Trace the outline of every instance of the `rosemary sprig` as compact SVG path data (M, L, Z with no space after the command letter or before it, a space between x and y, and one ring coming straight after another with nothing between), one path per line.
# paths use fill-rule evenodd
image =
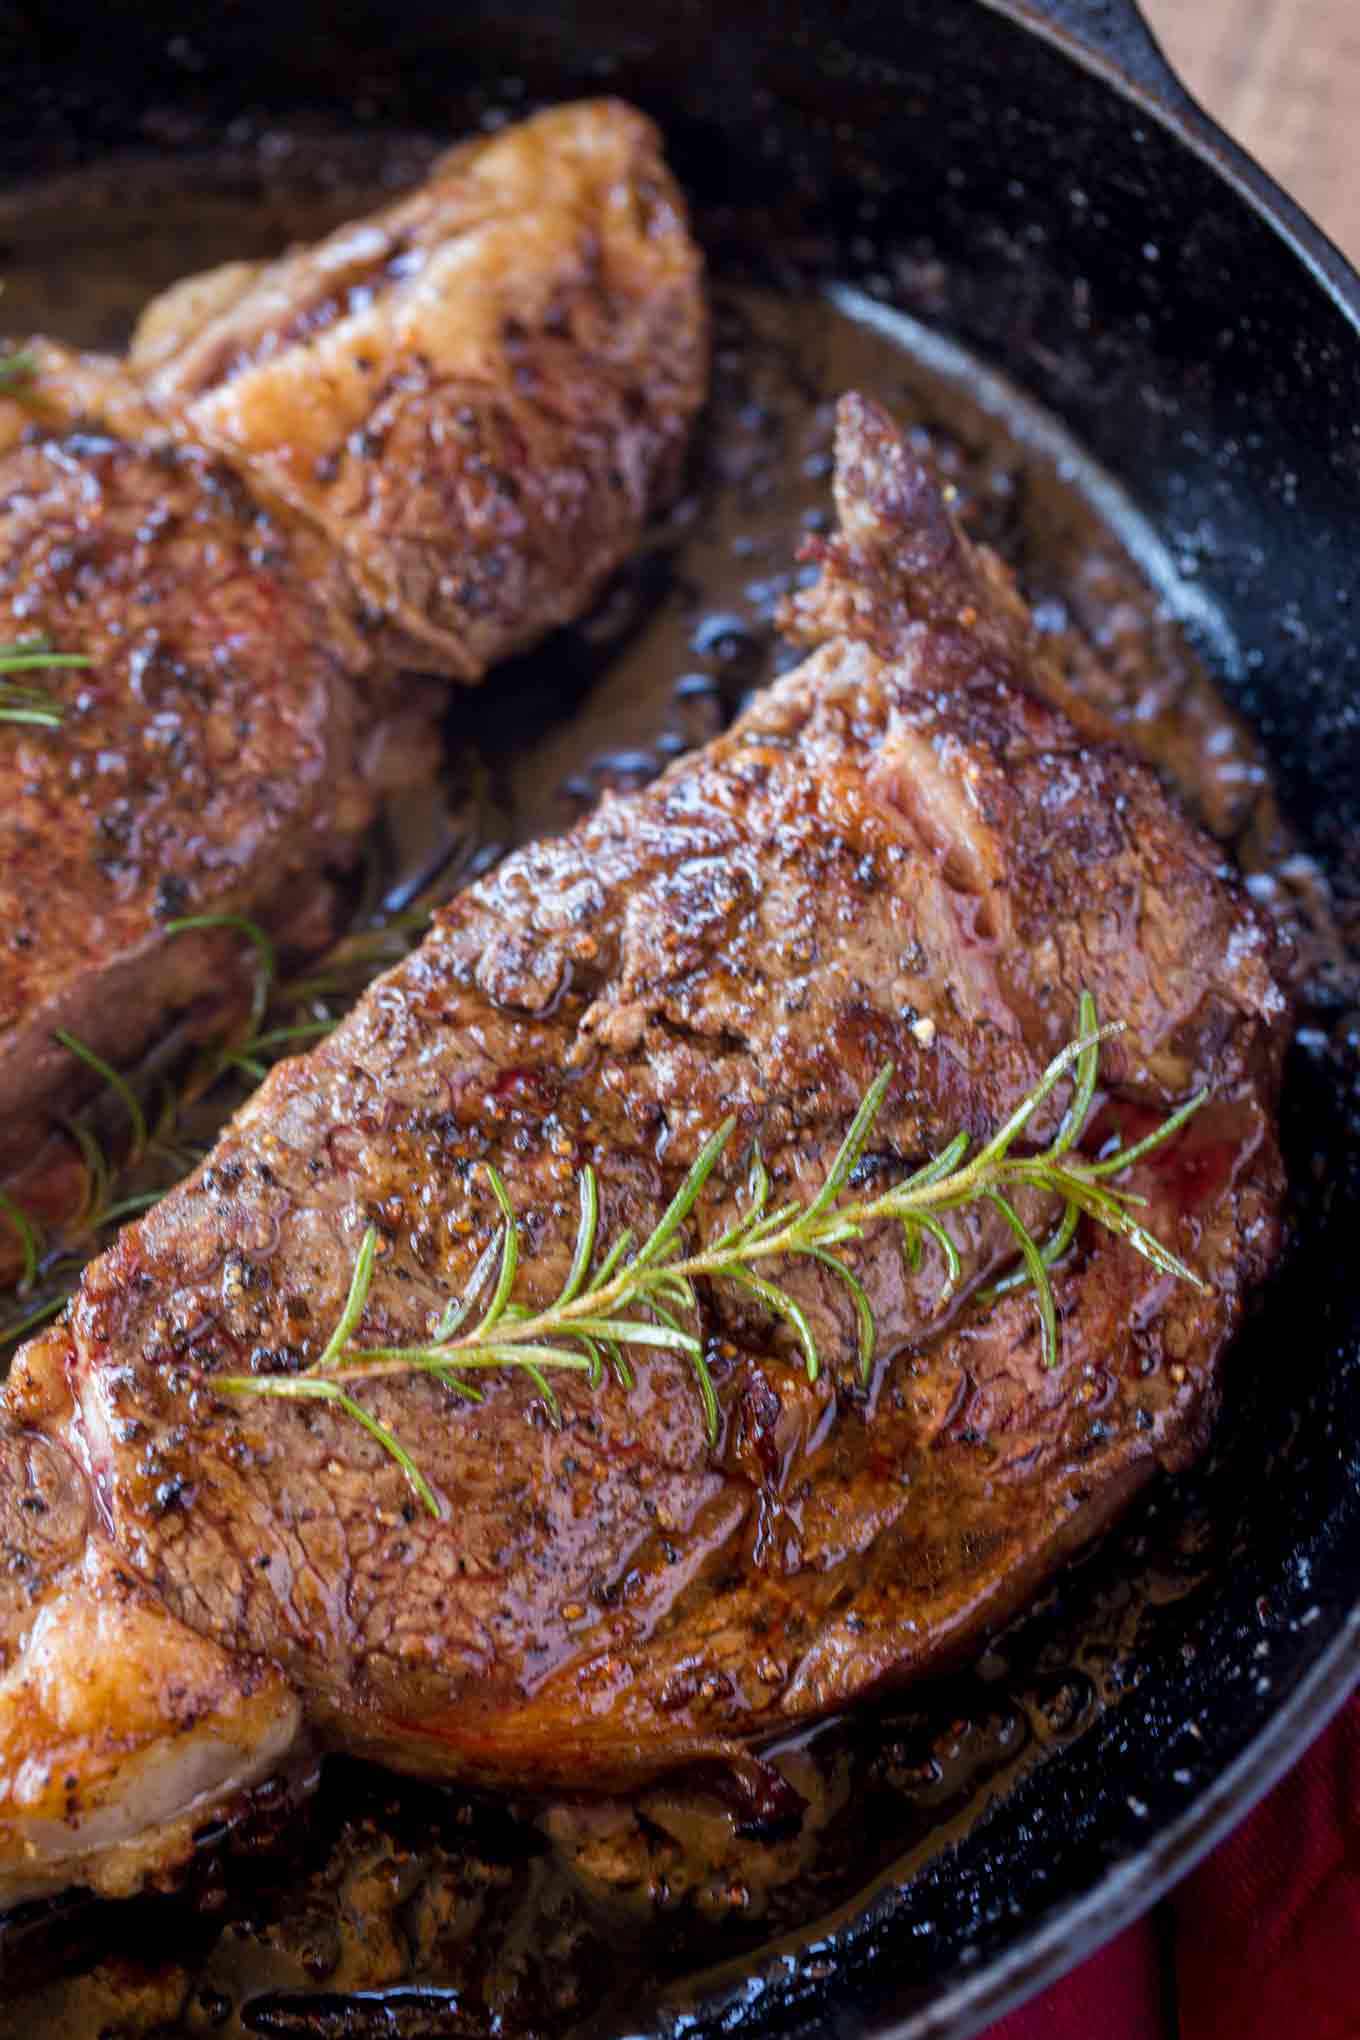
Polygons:
M250 1008L240 1027L194 1051L187 1069L153 1067L130 1076L109 1065L88 1043L66 1029L55 1037L102 1080L102 1092L87 1108L59 1123L79 1155L85 1179L81 1207L48 1239L46 1228L11 1195L0 1189L0 1234L11 1233L19 1248L19 1272L8 1287L16 1300L34 1299L0 1328L0 1360L29 1331L62 1308L73 1293L86 1258L105 1244L116 1225L147 1210L205 1157L214 1125L242 1102L276 1060L329 1034L375 972L404 955L429 924L429 907L406 908L347 935L307 975L280 979L274 944L258 923L235 913L186 916L165 924L170 935L202 928L224 928L238 933L256 954ZM107 1139L117 1117L127 1126L126 1139ZM460 875L461 863L452 866L450 884Z
M0 646L0 721L32 725L47 728L59 728L62 718L62 707L40 689L14 682L2 676L18 673L87 666L90 662L86 655L57 653L44 636L34 636ZM8 361L0 361L0 375L19 358L11 356ZM5 384L0 380L0 393Z
M37 369L37 358L31 350L11 348L0 354L0 394L12 395L25 388L34 379Z
M101 1077L102 1093L76 1115L58 1123L80 1157L84 1186L79 1209L51 1230L20 1202L19 1189L0 1191L0 1241L17 1246L17 1271L0 1290L0 1301L11 1298L16 1315L0 1323L0 1364L22 1337L69 1302L87 1258L108 1244L115 1226L149 1208L206 1157L216 1130L278 1060L330 1032L377 972L406 955L428 926L432 908L457 886L487 849L480 834L480 804L469 830L420 894L392 912L383 909L384 868L378 844L370 843L362 889L348 933L299 975L281 975L270 936L255 922L238 914L187 915L164 925L170 935L211 926L234 930L256 953L250 1009L227 1033L184 1054L169 1043L153 1051L144 1067L129 1075L104 1062L90 1044L67 1031L61 1045ZM85 664L77 654L50 660L45 640L31 639L0 652L26 664ZM59 717L56 704L49 704L47 720Z
M398 1440L358 1405L341 1384L402 1375L428 1374L467 1400L481 1400L468 1375L492 1368L517 1367L533 1380L555 1422L560 1416L546 1377L553 1369L582 1373L598 1387L607 1353L623 1386L632 1383L622 1349L643 1346L675 1353L693 1369L711 1445L720 1437L720 1408L702 1341L676 1313L699 1314L698 1282L734 1286L788 1326L812 1382L823 1364L807 1313L771 1273L780 1261L808 1259L828 1269L846 1287L855 1315L860 1379L870 1378L877 1340L872 1308L862 1284L837 1252L887 1221L900 1228L902 1251L917 1268L928 1239L945 1261L941 1305L963 1277L959 1254L941 1215L990 1202L1015 1237L1020 1262L1012 1273L980 1295L986 1305L1010 1288L1028 1284L1035 1290L1045 1366L1056 1365L1060 1324L1049 1268L1070 1243L1082 1215L1120 1236L1160 1270L1203 1289L1202 1281L1138 1222L1131 1209L1143 1200L1110 1180L1180 1130L1206 1099L1201 1091L1135 1146L1088 1161L1075 1153L1095 1096L1100 1042L1123 1029L1099 1025L1091 996L1082 994L1076 1035L1002 1127L971 1156L965 1132L903 1181L870 1195L850 1190L895 1072L886 1064L864 1097L821 1187L811 1201L772 1205L772 1181L758 1148L753 1151L740 1215L719 1234L690 1242L684 1233L705 1187L732 1140L737 1122L730 1117L708 1138L653 1231L639 1246L625 1231L598 1258L599 1191L593 1167L582 1170L577 1238L565 1282L551 1303L534 1308L512 1301L519 1267L518 1225L508 1191L494 1166L482 1165L503 1219L460 1297L447 1308L429 1339L405 1345L360 1347L352 1343L367 1304L379 1240L375 1227L365 1232L342 1316L318 1358L300 1374L222 1375L214 1384L224 1394L341 1403L398 1463L424 1507L440 1515L440 1504ZM1027 1126L1069 1071L1074 1079L1072 1096L1054 1139L1041 1153L1012 1152ZM1039 1191L1063 1200L1062 1216L1046 1243L1035 1240L1014 1201L1021 1191ZM495 1270L494 1286L478 1319L469 1321Z

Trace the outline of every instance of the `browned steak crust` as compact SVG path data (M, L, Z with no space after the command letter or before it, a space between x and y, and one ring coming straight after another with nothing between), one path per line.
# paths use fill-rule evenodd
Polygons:
M709 748L636 797L611 800L565 840L519 853L451 905L419 952L377 984L331 1040L272 1074L202 1169L89 1269L66 1326L31 1346L8 1394L10 1414L60 1434L85 1461L120 1556L194 1632L280 1665L324 1736L409 1768L528 1785L615 1786L768 1734L930 1666L974 1640L1164 1464L1200 1447L1216 1406L1222 1350L1276 1248L1281 1177L1271 1118L1288 1015L1271 973L1271 939L1214 846L1183 821L1146 768L1083 737L983 653L963 663L939 619L902 624L887 651L858 639L851 604L837 634ZM1135 1171L1149 1224L1208 1285L1176 1285L1107 1234L1084 1230L1058 1274L1060 1364L1044 1369L1031 1296L982 1307L975 1292L1011 1255L1000 1223L953 1218L965 1279L942 1313L936 1260L912 1276L886 1232L851 1251L880 1321L880 1360L862 1391L844 1291L804 1265L786 1275L815 1319L829 1367L811 1387L775 1325L721 1293L706 1297L702 1317L721 1391L724 1437L713 1452L685 1364L638 1350L633 1393L562 1377L559 1431L524 1378L488 1377L479 1409L425 1380L367 1386L364 1399L416 1452L446 1511L437 1523L416 1509L399 1471L359 1428L323 1407L230 1401L212 1392L219 1371L291 1368L315 1358L338 1315L364 1228L382 1235L363 1342L425 1336L495 1230L497 1211L478 1162L494 1161L522 1211L523 1296L544 1298L562 1277L575 1221L575 1171L599 1168L606 1229L652 1224L705 1134L729 1111L741 1122L716 1199L731 1199L757 1135L781 1193L817 1186L863 1091L886 1058L897 1071L865 1168L901 1172L964 1129L990 1134L1069 1036L1082 988L1129 1030L1106 1049L1098 1132L1142 1127L1204 1084L1214 1099L1186 1134ZM842 408L841 475L869 490L890 462L927 518L944 514L884 419L852 401ZM865 604L889 599L895 536L881 507L877 566L863 565Z
M152 402L193 439L223 452L267 499L284 505L326 540L352 582L356 602L381 623L386 657L465 681L576 613L636 543L645 516L671 492L707 379L706 313L698 252L653 123L620 101L598 100L559 107L449 151L413 194L312 246L256 268L233 264L209 302L198 278L151 307L129 357Z
M89 670L41 676L64 716L55 730L0 728L0 1185L38 1218L68 1217L83 1180L78 1156L52 1123L91 1082L89 1070L53 1038L63 1027L113 1064L126 1064L190 1008L204 1025L254 967L240 934L165 936L166 922L205 913L240 913L303 946L327 940L330 876L352 858L392 759L431 775L439 744L384 743L398 718L429 717L433 693L392 684L403 661L465 681L585 607L670 489L707 380L701 264L651 122L615 101L560 108L451 152L413 195L313 247L183 284L150 308L126 365L35 342L39 371L28 407L0 406L0 643L44 632L60 651L87 654ZM18 1267L18 1232L0 1223L0 1279Z
M298 921L329 867L347 860L375 805L364 764L372 718L347 673L342 636L293 563L279 532L219 461L189 450L147 451L91 432L40 438L0 461L0 642L43 629L62 647L80 646L91 664L36 676L63 713L60 728L5 726L0 742L0 1177L27 1162L86 1073L53 1036L66 1027L114 1063L134 1058L170 1012L228 996L253 965L249 945L229 933L166 935L166 924L185 916L247 912L275 930Z

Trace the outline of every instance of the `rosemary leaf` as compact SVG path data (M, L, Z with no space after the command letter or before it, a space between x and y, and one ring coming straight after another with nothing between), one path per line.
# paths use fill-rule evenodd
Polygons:
M633 1234L631 1228L626 1228L617 1238L606 1254L598 1270L587 1285L586 1294L594 1294L609 1286L619 1265L630 1251L633 1243Z
M486 1370L506 1365L545 1364L588 1373L590 1369L589 1355L576 1348L536 1341L521 1343L492 1339L483 1343L479 1325L470 1336L477 1340L476 1346L456 1342L351 1350L348 1359L334 1361L328 1370L333 1378L359 1379L406 1372L430 1372L445 1368Z
M1079 1000L1077 1032L1087 1043L1077 1058L1073 1093L1057 1135L1048 1151L1050 1157L1056 1159L1070 1150L1086 1124L1095 1091L1099 1059L1098 1023L1094 1000L1088 991L1083 990Z
M149 1136L144 1112L141 1103L124 1076L69 1030L59 1028L54 1031L54 1038L99 1076L118 1098L127 1115L132 1136L132 1147L129 1160L135 1162L144 1154Z
M809 1323L803 1310L785 1290L745 1268L732 1265L721 1270L724 1278L751 1293L775 1315L783 1319L792 1329L803 1352L808 1380L815 1384L821 1372L821 1358Z
M435 1519L442 1519L443 1509L416 1461L391 1431L336 1382L303 1374L287 1376L218 1376L213 1380L216 1390L234 1396L266 1396L284 1400L324 1401L335 1406L373 1437L400 1468L421 1503Z
M633 1266L640 1269L655 1263L689 1214L735 1130L736 1120L730 1117L705 1141L686 1176L654 1230L635 1256Z
M499 1366L554 1366L568 1370L590 1373L590 1357L578 1348L536 1342L523 1345L504 1343L491 1344L472 1351L446 1355L452 1364L460 1367Z
M225 1067L238 1071L249 1078L254 1085L262 1083L268 1074L268 1067L256 1058L242 1052L232 1051L222 1055L222 1063Z
M861 1102L820 1190L807 1209L807 1217L814 1220L836 1200L861 1157L894 1073L892 1064L886 1064L878 1073Z
M54 652L45 638L36 637L0 647L0 673L81 668L88 667L90 662L88 655Z
M705 1419L705 1428L707 1440L711 1448L717 1446L721 1433L721 1410L715 1386L705 1356L701 1350L689 1356L701 1398Z
M444 1512L428 1482L413 1458L392 1432L352 1397L340 1390L335 1398L339 1407L380 1443L402 1470L418 1498L431 1516L438 1520L442 1518Z
M338 1023L335 1017L297 1023L271 1029L252 1037L250 1047L257 1053L271 1050L295 1041L316 1040L331 1032Z
M1069 1068L1103 1040L1123 1030L1123 1023L1112 1023L1072 1042L1051 1061L1039 1082L998 1131L975 1156L970 1166L975 1170L986 1168L991 1163L1002 1160L1020 1133L1047 1099Z
M313 1375L322 1373L344 1353L363 1315L371 1283L376 1254L378 1235L376 1228L370 1225L365 1231L355 1264L344 1309L321 1354L306 1372Z
M658 1275L653 1292L654 1298L662 1298L682 1310L697 1310L697 1299L693 1286L688 1277L663 1273Z
M22 1257L22 1270L18 1285L20 1292L30 1288L37 1275L40 1255L40 1234L34 1222L13 1198L0 1189L0 1216L5 1219L18 1238Z
M1091 1178L1101 1178L1116 1174L1172 1138L1207 1101L1208 1090L1201 1090L1174 1113L1160 1126L1128 1149L1119 1149L1104 1159L1086 1166L1085 1173Z
M1098 1201L1089 1187L1079 1179L1073 1179L1069 1193L1080 1206L1107 1229L1120 1235L1161 1272L1188 1283L1202 1293L1208 1293L1209 1285L1157 1239L1118 1206Z
M580 1215L572 1263L556 1302L560 1305L572 1301L579 1292L586 1278L594 1251L598 1225L599 1207L596 1171L587 1163L580 1176Z
M970 1142L967 1133L961 1131L934 1159L907 1177L899 1187L900 1191L919 1191L928 1188L954 1174L964 1162Z
M80 1211L70 1222L69 1231L78 1238L96 1228L102 1221L103 1213L107 1207L110 1182L110 1173L107 1157L91 1130L79 1118L64 1118L59 1122L79 1151L86 1170L87 1186L85 1201Z
M591 1318L575 1320L570 1328L576 1333L594 1338L635 1345L648 1345L659 1348L688 1352L700 1349L700 1340L674 1323L659 1325L639 1320L624 1320ZM660 1307L653 1298L652 1308L659 1311Z
M162 1188L127 1196L105 1207L100 1216L101 1228L114 1225L131 1216L139 1215L160 1201L166 1193Z
M1040 1318L1044 1366L1049 1369L1057 1365L1058 1341L1056 1303L1048 1271L1039 1247L1013 1205L1000 1190L993 1187L983 1193L1001 1214L1016 1239L1026 1271L1035 1290Z
M729 1247L739 1247L744 1251L749 1251L783 1231L803 1214L804 1207L795 1202L789 1202L751 1221L740 1220L726 1233L712 1243L711 1250L716 1253Z
M807 1250L810 1257L830 1269L849 1290L857 1321L858 1355L861 1380L866 1387L870 1380L877 1335L875 1322L869 1298L858 1278L843 1262L824 1248L813 1246Z
M1053 1267L1065 1253L1074 1235L1081 1216L1080 1206L1070 1200L1065 1206L1061 1220L1040 1248L1040 1253L1046 1267ZM1005 1295L1025 1285L1030 1278L1023 1262L1020 1266L977 1292L978 1302L990 1305Z
M60 728L63 715L58 705L26 690L21 694L16 690L0 687L0 722L54 729Z
M919 1213L914 1221L938 1246L945 1260L946 1275L939 1301L941 1305L949 1299L960 1282L963 1274L962 1262L952 1236L940 1220L929 1213Z
M27 1333L56 1316L68 1304L72 1292L64 1291L58 1295L36 1306L19 1318L0 1327L0 1349L7 1348Z
M4 676L17 673L86 667L91 663L85 654L55 652L46 636L35 635L0 646L0 721L53 729L60 727L63 716L62 706L38 688L16 684ZM31 357L11 355L0 359L0 395L7 388L6 373Z
M500 1241L500 1267L495 1288L479 1328L484 1332L497 1324L509 1302L518 1263L518 1227L514 1208L499 1172L490 1163L482 1165L505 1221Z
M11 349L0 355L0 394L12 394L27 385L36 374L38 363L34 353L27 349Z
M434 1335L438 1342L452 1337L464 1323L489 1278L498 1255L499 1241L494 1236L479 1258L461 1298L451 1301L440 1319Z
M543 1372L532 1362L527 1361L523 1363L525 1372L536 1386L548 1412L549 1417L554 1429L561 1429L563 1420L560 1403Z
M215 914L207 913L176 918L164 923L164 932L171 936L191 931L217 929L233 930L245 936L256 950L257 966L253 988L248 1043L252 1045L263 1021L277 973L277 957L273 942L265 930L256 922L244 916L227 913Z
M436 1364L430 1366L427 1371L431 1377L437 1380L460 1397L472 1404L482 1404L485 1399L483 1391L466 1382L450 1369Z

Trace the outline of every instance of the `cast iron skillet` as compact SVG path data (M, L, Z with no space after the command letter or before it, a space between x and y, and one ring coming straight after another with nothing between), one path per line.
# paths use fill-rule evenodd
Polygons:
M133 11L66 2L0 13L7 87L0 99L0 176L13 179L93 160L128 141L173 150L247 110L447 127L449 79L520 78L531 97L618 90L660 117L681 176L707 204L764 209L774 234L824 250L821 260L992 361L1060 417L1122 484L1229 623L1240 656L1216 655L1219 679L1266 738L1287 813L1345 909L1360 891L1360 569L1360 281L1314 228L1195 108L1166 68L1130 0L678 0L630 10L614 0L509 0L221 4L209 11L153 0ZM1360 1270L1354 1248L1360 1019L1327 981L1316 985L1288 1084L1285 1134L1298 1201L1293 1259L1243 1339L1232 1374L1231 1450L1201 1476L1227 1554L1170 1647L1141 1662L1135 1688L909 1883L891 1876L817 1936L647 2011L646 2031L692 2035L968 2035L1090 1951L1188 1869L1304 1749L1360 1675ZM445 2031L437 1993L406 1992L421 2033Z

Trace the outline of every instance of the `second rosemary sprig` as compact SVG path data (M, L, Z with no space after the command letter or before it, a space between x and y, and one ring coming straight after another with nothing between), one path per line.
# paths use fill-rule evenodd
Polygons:
M87 655L55 652L46 637L35 636L0 645L0 722L25 724L52 729L61 726L62 712L60 704L44 691L12 676L65 668L82 668L90 663Z
M1142 1200L1110 1179L1176 1134L1205 1100L1201 1091L1136 1144L1090 1160L1075 1153L1095 1096L1100 1043L1121 1028L1099 1025L1092 999L1082 995L1077 1038L1052 1060L1039 1082L996 1133L973 1153L963 1131L922 1167L886 1189L857 1195L850 1190L895 1073L886 1064L864 1097L821 1186L811 1200L772 1203L772 1181L758 1148L753 1151L740 1213L718 1234L691 1242L686 1231L699 1199L736 1133L729 1117L708 1138L652 1232L640 1245L624 1230L600 1253L598 1179L591 1165L579 1174L579 1219L570 1267L553 1301L536 1307L514 1301L519 1265L518 1223L508 1192L495 1167L483 1165L504 1221L476 1264L463 1295L449 1306L427 1340L402 1345L360 1347L352 1343L368 1300L378 1246L375 1228L366 1232L340 1319L320 1356L302 1373L219 1377L214 1386L229 1395L329 1401L361 1424L400 1465L424 1505L438 1515L439 1503L408 1452L344 1385L396 1375L428 1374L464 1400L481 1401L480 1372L516 1367L532 1378L554 1422L561 1417L548 1377L555 1369L584 1374L597 1387L609 1366L622 1388L632 1386L626 1347L652 1347L676 1353L692 1366L711 1443L720 1435L720 1411L702 1340L680 1318L698 1316L700 1282L731 1286L787 1324L812 1381L823 1362L807 1312L774 1277L779 1262L810 1259L842 1282L853 1306L861 1378L869 1379L878 1340L871 1302L858 1277L838 1252L886 1222L900 1227L902 1250L914 1268L930 1241L944 1260L941 1303L957 1288L964 1271L944 1214L990 1203L1016 1238L1017 1267L983 1294L985 1302L1021 1285L1035 1290L1045 1365L1058 1358L1058 1316L1049 1269L1069 1245L1082 1215L1118 1235L1161 1271L1203 1288L1200 1278L1140 1224L1133 1209ZM1074 1089L1055 1136L1039 1153L1013 1152L1036 1113L1070 1072ZM1036 1238L1018 1211L1017 1195L1035 1190L1059 1201L1057 1219L1045 1239Z

